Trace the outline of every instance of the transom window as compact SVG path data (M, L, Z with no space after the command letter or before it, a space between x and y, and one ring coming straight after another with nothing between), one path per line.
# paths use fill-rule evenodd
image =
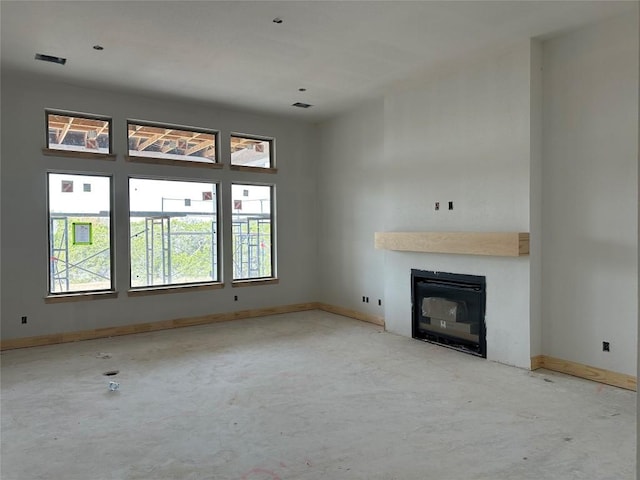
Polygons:
M231 156L231 165L241 167L266 168L272 168L275 166L273 160L273 140L256 137L237 135L230 136Z
M217 132L209 130L128 121L128 153L130 160L147 159L161 159L211 164L217 162L216 151L216 140Z
M46 110L47 134L47 149L96 153L111 154L111 119L104 117L52 111Z
M189 181L182 181L129 178L131 287L136 288L214 282L219 280L218 252L218 184Z

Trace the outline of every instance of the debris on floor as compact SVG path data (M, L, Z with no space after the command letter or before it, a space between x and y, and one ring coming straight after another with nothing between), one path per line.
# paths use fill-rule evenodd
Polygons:
M120 387L120 385L118 382L110 381L108 387L109 391L118 391Z
M100 352L96 355L96 358L107 359L112 358L112 354L108 353L104 353Z

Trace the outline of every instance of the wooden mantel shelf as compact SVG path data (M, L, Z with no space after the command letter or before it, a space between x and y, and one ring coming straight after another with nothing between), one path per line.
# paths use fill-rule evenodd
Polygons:
M529 255L529 233L517 232L375 232L375 248L398 251L478 255L515 257Z

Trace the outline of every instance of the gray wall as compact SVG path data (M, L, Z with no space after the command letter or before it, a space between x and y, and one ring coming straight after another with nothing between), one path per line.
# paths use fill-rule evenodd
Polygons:
M543 343L546 354L635 376L638 314L637 297L637 235L638 83L638 14L599 23L544 43L543 98ZM610 341L611 353L602 352L602 341Z
M317 167L317 131L313 125L294 120L221 109L206 105L137 96L79 87L15 75L2 71L2 176L1 180L2 230L2 339L115 326L317 300L317 197L315 176ZM129 284L127 178L132 174L177 178L219 180L222 186L225 289L130 298L125 294ZM47 292L47 237L46 174L48 170L109 173L113 175L115 188L116 282L119 298L46 305L43 299ZM222 160L229 162L228 134L233 131L276 137L278 174L274 175L181 167L128 163L122 158L126 151L126 118L131 118L219 129L221 133ZM277 207L277 269L280 284L231 289L230 181L275 183ZM44 108L54 108L113 116L115 162L44 156L41 151L45 137ZM20 318L23 314L29 317L27 325L21 325ZM239 295L239 302L233 302L233 295Z

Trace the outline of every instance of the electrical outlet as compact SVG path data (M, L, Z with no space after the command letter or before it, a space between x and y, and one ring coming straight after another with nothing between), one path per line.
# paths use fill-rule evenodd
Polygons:
M234 297L234 301L238 301L238 297L236 294Z
M366 298L366 303L369 303L369 297L368 296L364 298Z
M435 202L435 209L437 212L440 208L440 202Z
M449 210L453 210L454 206L453 208L453 201L449 201L448 204L448 208Z
M381 306L382 304L382 303L381 299L378 299L378 306Z
M366 298L364 295L362 298L362 302L365 303L366 302Z
M27 324L27 316L22 316L21 319L21 323L23 324Z
M602 344L602 350L606 352L609 352L610 350L610 343L606 341L603 341Z

